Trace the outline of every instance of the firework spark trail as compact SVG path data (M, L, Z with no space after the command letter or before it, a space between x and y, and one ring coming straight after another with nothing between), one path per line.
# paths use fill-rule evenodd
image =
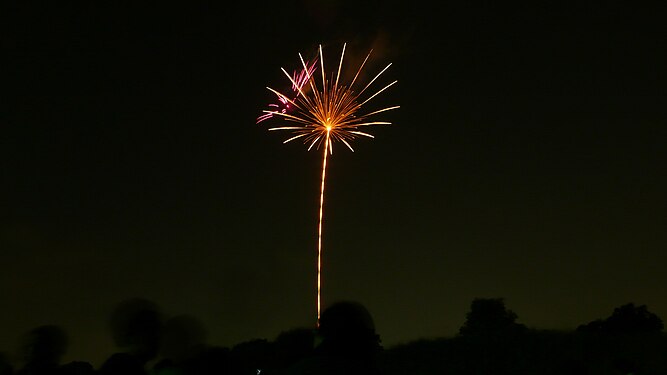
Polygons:
M333 153L333 143L338 140L354 152L350 142L360 137L375 138L370 134L359 130L360 127L392 124L385 121L368 121L369 116L400 108L400 106L391 106L363 114L358 113L362 106L397 82L391 82L362 101L361 96L391 65L390 63L357 93L352 89L371 54L372 50L362 62L349 86L339 85L340 75L342 69L346 45L344 44L334 81L332 71L331 80L327 81L322 49L319 45L319 59L322 78L321 90L317 85L314 75L317 60L307 65L300 53L299 57L303 68L300 73L291 75L283 68L280 69L292 83L292 88L296 95L293 99L282 93L269 87L266 88L276 95L279 101L287 107L291 105L291 113L285 110L264 110L257 123L273 117L280 117L294 125L271 128L269 130L287 130L294 134L282 143L287 143L300 138L310 151L314 146L318 150L323 144L323 156L319 214L317 276L317 322L319 326L321 311L321 275L324 193L327 162L327 155ZM310 88L310 92L303 92L307 81ZM279 105L271 104L271 108L279 108Z
M321 265L322 243L322 231L323 215L324 195L326 171L328 148L330 139L329 138L329 132L327 132L323 156L322 176L320 198L319 220L318 233L318 246L317 277L317 322L319 326L321 307Z
M308 80L311 74L312 75L316 68L317 58L308 65L307 67L304 61L304 68L297 74L296 69L293 73L292 78L292 90L295 95L299 93ZM279 109L281 113L286 113L290 109L289 104L290 103L287 98L281 94L276 93L279 104L272 103L267 106L274 108L277 112ZM256 124L274 117L274 113L265 113L256 118Z

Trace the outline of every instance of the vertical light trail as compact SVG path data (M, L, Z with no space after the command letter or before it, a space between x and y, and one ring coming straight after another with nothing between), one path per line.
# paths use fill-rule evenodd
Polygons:
M323 213L324 193L326 172L327 160L327 155L329 151L330 131L328 128L327 130L324 148L322 172L321 188L319 217L318 240L318 251L317 274L317 325L319 328L321 311L321 268L322 246L322 235Z

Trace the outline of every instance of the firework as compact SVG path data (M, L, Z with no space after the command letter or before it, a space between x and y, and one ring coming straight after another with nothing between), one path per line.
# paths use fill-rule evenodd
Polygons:
M368 54L357 70L355 75L349 84L341 83L340 76L344 58L346 45L344 43L337 70L327 80L321 44L319 48L319 66L321 73L321 86L318 85L319 78L315 78L315 67L317 59L307 64L299 52L299 56L302 67L299 74L295 72L291 75L283 68L280 68L291 82L293 94L289 96L269 87L266 88L276 95L281 105L273 104L257 118L258 123L273 117L290 123L289 125L270 128L270 131L287 131L292 134L284 143L299 139L308 146L308 150L322 148L323 154L320 195L318 235L317 285L317 321L319 326L321 307L322 232L325 182L328 155L333 153L333 143L340 142L354 152L350 143L360 137L375 138L365 131L365 127L376 125L390 125L385 121L369 121L370 116L399 108L399 106L392 106L369 112L361 110L364 105L398 81L394 81L369 95L367 90L391 65L390 63L359 90L354 86L369 58L372 51Z

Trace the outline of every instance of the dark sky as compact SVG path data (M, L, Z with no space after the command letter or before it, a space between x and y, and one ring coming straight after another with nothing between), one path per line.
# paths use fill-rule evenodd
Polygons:
M106 324L113 307L123 299L139 296L155 301L167 316L188 313L200 318L211 332L211 343L230 345L253 338L273 339L281 330L314 325L316 242L321 154L266 131L267 123L256 125L254 120L272 97L264 86L285 87L288 83L278 68L295 68L299 51L311 55L319 43L334 57L346 41L351 64L375 47L368 75L393 62L383 79L400 81L377 99L378 104L401 104L401 109L382 116L395 124L371 130L376 140L358 140L354 154L339 145L329 162L324 233L324 305L343 299L360 301L370 309L385 344L456 334L474 297L502 297L526 326L564 330L610 314L614 307L634 301L667 320L667 264L666 77L665 38L658 32L665 21L658 10L628 2L566 8L554 2L511 8L486 2L463 6L411 1L398 6L373 0L364 3L329 0L316 5L303 1L170 7L120 6L112 2L91 2L82 7L17 3L2 4L1 15L0 186L0 351L13 351L21 334L40 324L59 324L70 333L72 344L69 357L98 363L113 351Z

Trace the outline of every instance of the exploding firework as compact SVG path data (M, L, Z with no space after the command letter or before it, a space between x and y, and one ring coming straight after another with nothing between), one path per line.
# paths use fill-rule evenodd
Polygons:
M367 89L391 66L391 62L358 91L355 85L372 52L368 54L357 70L349 84L341 83L340 76L344 58L346 45L344 43L335 77L333 71L327 80L321 44L319 48L319 59L321 74L321 86L318 86L315 70L316 60L307 64L300 53L299 56L302 67L298 75L295 71L291 76L284 68L280 68L291 82L294 94L289 96L269 87L266 88L274 93L282 105L270 104L270 109L262 111L262 115L258 117L257 123L274 117L290 123L289 125L270 128L270 131L286 130L292 134L284 143L299 139L311 149L323 149L323 157L321 179L318 233L317 287L317 321L319 326L321 304L322 232L325 182L327 162L327 155L333 153L333 143L340 142L354 152L350 143L360 137L375 138L361 129L375 125L390 125L385 121L370 121L369 118L380 113L396 109L401 106L391 106L369 112L361 110L364 105L398 81L393 81L369 95Z

